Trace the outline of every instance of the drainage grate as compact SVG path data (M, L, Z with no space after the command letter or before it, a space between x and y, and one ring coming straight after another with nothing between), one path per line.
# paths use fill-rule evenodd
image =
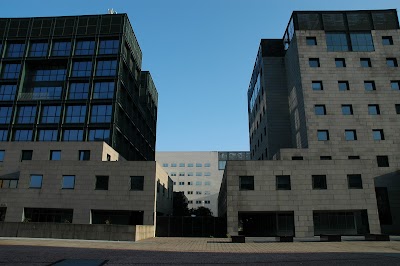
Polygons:
M108 260L90 259L64 259L51 264L48 266L101 266L108 262Z

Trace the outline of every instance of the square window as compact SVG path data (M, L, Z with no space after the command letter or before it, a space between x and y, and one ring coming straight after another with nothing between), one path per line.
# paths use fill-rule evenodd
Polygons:
M317 68L320 67L320 63L319 58L310 58L309 61L309 66L313 68Z
M320 160L332 160L332 157L330 156L320 156Z
M378 167L389 167L389 163L388 156L377 156L377 163Z
M109 176L96 176L96 179L95 190L108 190Z
M360 58L360 63L361 67L367 68L372 67L371 60L370 58Z
M363 187L362 182L362 178L360 174L350 174L352 175L347 175L348 183L348 188L351 189L362 189Z
M312 175L313 189L327 189L326 175Z
M339 91L345 91L349 90L349 82L347 81L338 81L338 85Z
M360 159L360 156L348 156L348 159L351 160L356 160Z
M345 68L346 66L345 59L343 58L336 58L335 60L335 64L337 68Z
M382 36L382 44L385 45L393 45L393 40L392 36Z
M276 189L279 190L291 190L291 188L290 175L278 175L280 176L276 176Z
M315 114L318 115L326 115L326 110L325 105L315 105Z
M61 151L59 150L51 150L50 153L50 160L54 160L56 161L61 160Z
M3 162L4 160L5 151L4 150L0 150L0 162Z
M63 175L62 188L63 189L74 189L75 183L75 176L73 175Z
M41 188L42 186L42 180L43 176L41 175L31 175L30 178L30 184L29 188Z
M312 81L312 89L315 91L319 91L323 90L323 86L322 81Z
M364 87L366 91L372 91L376 90L375 83L374 81L364 81Z
M243 190L241 191L248 190L254 190L254 176L239 176L239 182L240 182L239 186L239 190Z
M86 161L90 160L90 150L79 150L79 160L82 161Z
M317 134L318 141L325 141L329 140L329 134L328 130L319 130L318 129Z
M352 141L357 140L356 130L345 130L345 140L348 141Z
M386 60L388 68L389 67L398 67L397 59L395 58L387 58Z
M353 112L352 105L342 105L341 110L342 108L342 114L345 115L353 115Z
M144 176L131 176L131 190L136 191L143 191L144 189Z
M391 89L394 90L400 90L400 81L391 81Z
M384 140L385 138L384 139L384 134L383 129L373 129L373 139L376 140Z
M32 160L33 151L31 150L22 150L21 155L21 161L28 160Z
M309 46L315 46L317 45L317 41L316 37L306 37L306 44Z
M373 104L369 105L368 106L368 114L371 115L378 115L380 114L380 110L379 105Z
M395 104L395 106L396 114L400 114L400 104Z

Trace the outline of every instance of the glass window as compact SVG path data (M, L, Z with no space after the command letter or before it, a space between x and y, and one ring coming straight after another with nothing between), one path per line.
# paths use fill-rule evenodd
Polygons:
M30 47L29 56L34 57L42 57L47 56L48 47L48 43L31 43Z
M136 191L143 191L144 189L144 176L131 176L131 190Z
M68 99L86 99L88 98L89 84L87 83L71 83L69 89Z
M394 90L400 90L400 81L391 81L391 89Z
M210 186L211 185L211 181L205 181L204 184L206 186Z
M8 46L6 54L6 57L23 57L25 48L25 44L19 43L9 43Z
M61 151L59 150L51 150L50 153L50 160L54 160L56 161L61 160Z
M205 162L204 167L210 167L212 165L210 163L206 163Z
M332 160L332 157L330 156L320 156L320 160Z
M318 130L317 133L317 137L319 141L325 141L329 140L329 134L328 130Z
M32 150L22 150L21 153L21 161L28 160L32 160L33 152Z
M187 176L194 176L193 172L189 172L188 171Z
M75 176L73 175L63 175L62 188L63 189L74 189L75 183Z
M185 173L184 172L180 172L179 175L180 176L185 176Z
M179 185L185 185L185 182L179 182Z
M41 118L41 123L59 123L60 119L61 110L61 106L44 106L42 107Z
M106 61L98 61L97 63L96 72L96 76L116 76L117 62L116 60L108 60Z
M34 72L33 76L33 80L36 81L64 81L66 77L66 69L56 68L52 68L54 69L39 69Z
M368 114L371 115L378 115L380 114L380 110L379 105L373 104L369 105L368 106Z
M17 64L11 63L9 64L5 64L3 65L2 76L3 79L18 79L21 68L21 64Z
M61 99L62 89L62 87L34 87L33 90L32 99L38 100L42 99L44 100Z
M335 64L337 68L345 68L346 66L345 59L343 58L336 58L335 60Z
M196 172L196 176L202 176L202 172Z
M196 195L201 195L203 193L200 191L196 191Z
M86 110L86 106L84 105L76 105L72 106L67 106L65 117L65 122L68 123L84 123L85 121Z
M112 110L112 105L93 105L92 108L90 122L93 123L107 123L111 122Z
M13 140L16 141L32 141L32 137L33 131L31 130L16 130L14 133Z
M226 165L226 161L219 161L218 164L218 169L220 170L224 170Z
M352 175L347 175L348 181L348 188L351 189L361 189L363 188L362 183L362 179L360 174L350 174Z
M175 163L171 163L171 167L177 167L177 164Z
M392 36L382 36L382 44L385 45L393 45L393 40Z
M89 141L102 141L109 142L110 136L110 130L108 129L93 129L89 130Z
M352 105L342 105L342 114L345 115L353 115L353 112Z
M0 162L3 162L4 160L5 151L4 150L0 150Z
M78 41L76 42L75 51L75 55L92 55L94 54L95 46L95 41L91 41L81 40L83 41Z
M372 91L376 90L375 83L374 81L364 81L364 87L366 91Z
M81 161L85 161L90 160L90 150L80 150L78 156L79 156L79 160Z
M384 140L385 138L384 139L384 134L383 129L374 129L373 132L373 139L376 140Z
M377 156L377 163L378 167L389 167L389 163L388 156Z
M187 167L194 167L194 164L193 163L189 163L188 162Z
M8 137L8 130L0 130L0 142L5 141L7 141Z
M94 85L93 99L112 99L114 94L114 82L97 82Z
M83 130L79 130L75 129L73 130L64 130L63 132L63 136L62 140L65 141L83 141Z
M292 158L290 159L295 160L303 160L304 159L303 156L292 156Z
M99 54L117 54L119 50L119 40L100 40L99 49Z
M352 141L357 140L356 130L345 130L345 140L348 141Z
M326 115L326 112L325 105L315 105L315 114L318 115Z
M370 32L364 32L359 33L350 33L350 37L353 51L374 51L374 46L372 36Z
M397 59L395 58L387 58L386 61L388 67L398 67Z
M30 123L34 123L35 122L36 112L36 106L20 106L18 109L17 123L24 124Z
M395 104L395 108L396 114L400 114L400 104Z
M315 68L316 68L320 67L320 63L319 58L310 58L309 61L309 66Z
M168 167L168 163L163 163L163 167Z
M3 84L5 85L0 85L0 101L12 101L15 99L16 89L16 85L11 85Z
M185 163L179 163L179 167L185 167Z
M326 175L312 175L313 189L327 189Z
M196 181L195 185L197 186L201 186L202 184L202 182L200 181Z
M211 173L210 172L206 172L205 171L204 176L211 176Z
M71 52L71 43L66 41L63 41L59 42L54 42L53 45L52 51L51 55L54 56L69 56Z
M79 61L73 63L72 72L72 76L75 77L86 77L91 76L92 62L90 61Z
M38 139L38 141L57 141L58 139L58 130L39 130Z
M327 49L329 51L349 51L349 45L348 41L347 34L342 32L339 32L335 33L326 33L326 37Z
M42 182L43 176L41 175L31 175L30 178L30 184L29 188L41 188L42 186Z
M348 159L351 160L356 160L360 159L360 156L348 156Z
M11 120L12 111L12 107L0 107L0 124L9 124Z
M361 67L367 68L372 67L371 59L369 58L360 58L360 63Z
M171 172L170 175L172 176L176 176L176 173L175 172Z
M312 81L312 89L315 91L319 91L323 90L323 86L322 81Z
M96 176L96 179L95 190L108 190L109 182L109 176Z
M276 177L276 189L279 190L291 190L291 186L290 175L279 175L277 176Z
M315 46L317 45L317 41L316 37L306 37L306 44L309 46Z
M239 176L239 190L243 190L241 191L248 190L254 190L254 176Z

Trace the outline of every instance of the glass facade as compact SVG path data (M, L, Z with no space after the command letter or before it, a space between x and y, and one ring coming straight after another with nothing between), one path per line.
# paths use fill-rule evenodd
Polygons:
M110 130L108 129L92 129L90 130L89 131L89 140L92 141L102 141L109 142L110 134Z
M89 88L89 84L87 83L71 83L69 89L68 99L72 100L81 99L88 99Z
M51 55L54 56L69 56L71 52L71 42L62 41L60 42L54 42L53 45L52 51Z
M92 123L107 123L111 122L112 109L112 105L93 105L92 107L90 121Z
M119 51L119 40L101 40L99 46L99 54L117 54Z
M38 139L38 141L57 141L58 139L58 130L39 130Z
M22 124L31 124L35 122L36 114L36 106L22 106L18 108L18 110L17 123Z
M355 52L361 51L365 51L369 52L370 51L374 51L374 45L371 33L369 32L362 32L360 33L350 33L351 42L352 46L352 51L357 51Z
M103 60L97 62L96 75L97 76L114 76L116 75L117 61L115 60L107 60L103 61Z
M114 94L114 82L98 82L94 84L94 88L93 97L95 99L112 99Z
M73 77L87 77L91 75L92 63L91 61L78 61L80 62L75 62L73 63L72 74Z
M43 123L47 124L48 123L59 123L60 119L61 110L61 106L43 106L42 109L40 122Z
M13 138L14 141L32 141L33 131L31 130L15 130Z
M9 124L11 120L12 111L12 107L6 107L2 106L4 107L0 107L0 124Z
M93 55L95 50L95 41L90 41L84 40L82 41L78 41L76 42L75 51L75 55Z
M29 56L32 57L42 57L47 56L48 50L48 43L31 43L29 51Z
M62 140L65 141L83 141L83 130L73 129L63 130L63 135Z
M23 57L25 49L25 44L21 43L9 43L7 48L6 57L13 58L19 57Z
M17 79L19 76L21 69L21 65L19 64L12 63L8 64L5 64L3 65L2 76L3 79Z
M339 32L329 33L330 32L326 33L326 42L328 51L349 51L349 45L348 41L347 34L343 32Z
M65 123L83 123L85 122L86 110L86 106L84 105L75 105L71 106L67 106L66 109L65 119Z
M0 101L12 101L15 99L16 89L16 85L10 85L4 84L6 85L0 85Z

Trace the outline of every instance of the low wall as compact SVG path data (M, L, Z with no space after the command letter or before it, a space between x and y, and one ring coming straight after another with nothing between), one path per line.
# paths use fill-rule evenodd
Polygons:
M128 241L135 241L147 238L151 238L154 237L154 226L114 225L71 224L49 223L24 223L4 222L0 222L0 236L5 237L16 237L39 238L77 239L96 240Z

